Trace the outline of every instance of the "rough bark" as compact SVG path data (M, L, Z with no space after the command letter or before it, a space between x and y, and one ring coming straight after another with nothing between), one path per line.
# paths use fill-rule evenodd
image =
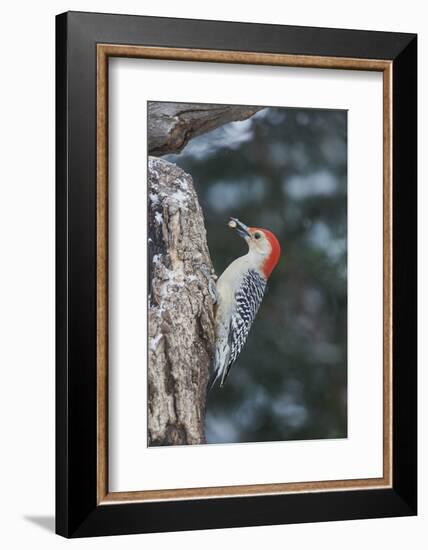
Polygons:
M148 147L150 155L160 156L171 153L177 153L181 151L191 138L212 130L229 122L247 119L263 107L254 107L208 104L196 104L157 102L148 102Z
M209 377L214 337L213 299L210 292L210 281L213 271L207 244L203 215L193 185L192 178L178 167L161 159L149 157L148 174L149 204L149 298L148 431L149 445L201 444L205 442L204 425L206 390Z

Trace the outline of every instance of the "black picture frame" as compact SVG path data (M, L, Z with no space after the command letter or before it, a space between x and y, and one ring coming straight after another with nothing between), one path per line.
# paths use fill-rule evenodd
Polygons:
M66 537L75 537L186 530L415 515L417 511L417 297L416 292L417 204L417 35L411 34L301 27L71 12L56 17L56 370L56 533ZM96 237L97 108L96 101L96 48L99 43L316 56L392 61L392 214L393 218L392 251L393 288L392 293L392 325L393 479L391 488L329 491L240 497L97 504L97 458Z

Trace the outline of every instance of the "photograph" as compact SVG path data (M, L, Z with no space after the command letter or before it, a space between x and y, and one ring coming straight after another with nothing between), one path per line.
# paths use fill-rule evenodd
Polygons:
M243 528L295 525L291 530L343 525L345 520L379 519L382 529L355 539L359 545L384 535L386 517L409 523L418 512L417 439L417 84L418 34L410 31L416 19L370 7L379 24L365 30L366 15L340 21L340 11L320 9L318 22L279 14L273 25L262 17L232 17L229 4L226 21L189 11L159 14L124 14L68 11L55 16L55 233L55 285L44 278L41 284L55 288L55 464L41 461L55 476L55 533L67 538L166 533ZM38 220L47 223L33 201L21 201L19 205L33 209ZM30 262L21 245L21 271L26 276ZM8 229L20 226L22 216L13 213ZM29 178L31 193L42 190ZM25 244L34 232L22 231ZM35 513L26 523L41 523ZM341 547L349 532L337 537ZM52 101L44 94L40 104Z
M148 446L249 443L347 438L347 173L348 167L347 136L348 112L343 109L326 109L148 101L147 107L148 179L148 344L147 402Z

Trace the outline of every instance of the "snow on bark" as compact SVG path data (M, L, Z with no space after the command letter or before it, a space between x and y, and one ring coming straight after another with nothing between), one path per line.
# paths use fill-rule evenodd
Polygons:
M150 446L205 443L204 426L206 392L214 342L214 322L213 301L209 288L213 270L206 239L206 233L202 211L199 205L191 176L175 165L161 159L149 157L148 169L149 217L149 269L148 362L148 442Z

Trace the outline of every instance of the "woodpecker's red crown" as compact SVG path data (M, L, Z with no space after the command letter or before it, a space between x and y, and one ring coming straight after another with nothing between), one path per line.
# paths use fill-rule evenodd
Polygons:
M269 254L264 261L262 266L262 270L266 278L269 278L273 270L277 264L279 260L281 253L281 248L278 240L274 234L270 231L266 229L262 228L249 228L249 232L253 239L261 238L256 235L261 232L267 240L270 245L271 250Z

